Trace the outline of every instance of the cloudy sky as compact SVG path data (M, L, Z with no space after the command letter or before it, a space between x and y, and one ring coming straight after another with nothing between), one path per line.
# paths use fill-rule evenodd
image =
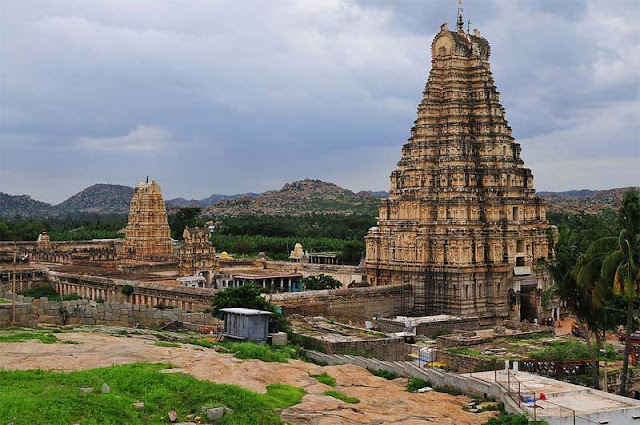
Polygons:
M455 26L456 0L163 0L56 1L0 0L0 190L56 203L96 182L134 185L148 174L159 181L167 198L179 196L201 198L214 193L235 193L279 188L288 181L316 177L355 190L385 190L411 128L429 70L431 41L443 21ZM492 47L492 70L514 135L523 146L523 158L535 176L537 190L596 189L640 184L640 2L636 0L465 0L465 18L488 39Z

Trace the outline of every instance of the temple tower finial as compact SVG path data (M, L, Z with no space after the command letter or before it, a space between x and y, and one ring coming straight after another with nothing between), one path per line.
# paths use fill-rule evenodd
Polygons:
M463 7L462 9L462 0L458 0L457 24L457 27L459 32L463 32L464 30Z

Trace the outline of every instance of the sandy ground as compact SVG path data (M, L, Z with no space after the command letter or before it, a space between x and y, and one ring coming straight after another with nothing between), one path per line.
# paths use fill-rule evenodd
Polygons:
M222 354L210 349L189 345L177 347L160 347L154 345L155 338L147 336L118 337L100 333L74 332L55 335L60 340L74 341L79 344L43 344L36 339L18 343L0 343L0 368L11 369L30 369L37 368L69 371L136 362L171 363L175 367L200 379L239 385L258 392L265 392L268 384L281 383L304 388L307 392L301 403L281 412L283 419L294 424L428 424L481 425L494 413L488 412L479 414L464 412L462 406L470 400L462 395L457 397L435 392L412 394L405 391L407 379L401 378L391 381L371 375L367 370L356 366L346 365L321 367L307 362L292 360L287 364L262 362L257 360L239 360L228 354ZM336 389L361 400L359 404L349 404L321 394L331 388L311 378L308 374L317 374L325 372L337 379Z

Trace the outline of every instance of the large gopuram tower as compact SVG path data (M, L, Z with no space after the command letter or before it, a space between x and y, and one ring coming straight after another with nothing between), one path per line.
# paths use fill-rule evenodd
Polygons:
M451 31L444 23L431 44L432 66L411 136L403 147L398 167L391 175L390 197L381 201L377 226L370 229L366 239L366 273L370 285L413 284L416 313L490 317L534 318L541 313L540 292L550 283L542 263L549 256L548 233L549 229L544 202L535 196L532 172L523 165L520 146L513 137L490 70L490 45L476 29L472 34L464 32L461 16L456 31Z
M137 185L130 205L130 209L124 244L124 254L130 258L151 260L158 257L167 257L173 255L173 251L165 204L160 187L155 180L149 182L148 177L146 182L142 181Z

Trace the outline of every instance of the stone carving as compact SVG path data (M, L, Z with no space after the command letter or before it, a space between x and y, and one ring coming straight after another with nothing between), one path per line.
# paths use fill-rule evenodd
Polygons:
M128 222L125 232L124 253L126 257L137 259L149 259L172 256L173 252L172 244L165 206L160 187L155 181L148 182L148 178L146 182L141 181L136 188L131 203Z
M389 198L381 201L378 225L370 229L366 239L366 270L370 285L414 284L416 294L416 308L424 313L445 313L462 315L505 316L509 313L507 290L511 284L514 266L532 266L549 255L547 233L550 227L546 219L545 203L535 196L532 172L523 166L521 147L512 136L492 75L489 62L490 44L476 32L472 35L460 30L451 32L444 23L432 44L432 67L410 138L403 148L398 167L390 176L391 188Z

